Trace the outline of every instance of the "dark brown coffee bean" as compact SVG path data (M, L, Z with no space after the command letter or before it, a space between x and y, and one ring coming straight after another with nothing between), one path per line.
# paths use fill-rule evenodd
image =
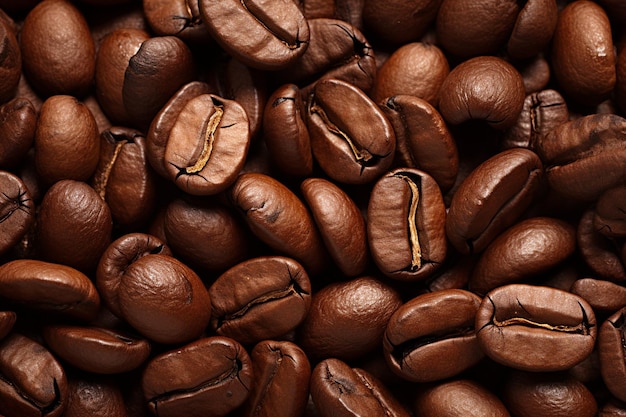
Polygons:
M307 273L300 264L289 258L276 256L253 258L234 266L219 276L209 289L209 293L212 303L211 327L219 335L232 338L244 344L253 344L262 340L279 338L293 330L302 323L309 311L311 303L311 285Z
M482 0L478 2L471 0L443 0L437 14L436 23L437 39L446 51L454 55L466 58L481 55L494 55L502 45L506 43L514 27L520 8L518 2L511 0L497 2L486 0Z
M262 341L255 345L250 354L254 372L254 380L248 398L244 407L244 415L252 417L284 417L303 416L309 394L309 381L311 373L311 368L308 358L302 349L292 342L286 341Z
M485 296L477 313L475 325L478 340L485 354L495 361L509 367L522 370L546 372L569 369L590 355L595 344L597 329L594 311L585 300L573 294L553 288L520 284L511 284L494 289Z
M344 360L353 360L373 351L381 346L385 329L392 314L402 303L400 296L395 289L371 276L364 276L344 282L329 284L313 294L310 312L299 329L299 344L311 358L328 358L332 357Z
M626 305L626 287L612 282L599 279L589 278L583 278L575 281L571 287L570 291L586 300L596 312L604 312L613 313Z
M97 166L100 153L100 141L98 129L95 119L87 106L71 96L65 95L58 95L48 98L42 105L37 122L35 137L35 162L38 175L49 185L61 180L87 181L93 174Z
M408 413L399 402L376 378L361 369L354 369L344 362L337 359L326 359L318 364L313 370L311 376L311 397L321 417L335 416L339 417L358 416L371 417L383 415L393 417L409 417Z
M263 137L273 162L282 171L286 174L301 177L305 177L311 175L313 171L313 160L309 135L304 118L305 112L304 105L298 87L294 84L285 84L275 90L268 100L263 114Z
M238 407L246 400L254 377L250 357L244 348L234 340L224 337L217 337L202 338L175 350L161 354L150 361L144 370L141 383L145 400L153 414L162 417L173 417L183 415L190 417L212 416L217 417L225 416Z
M173 35L191 43L200 43L205 44L211 42L212 40L203 23L200 15L199 6L197 1L181 0L169 1L171 0L145 0L143 3L143 11L150 26L157 36L162 36ZM117 2L129 0L114 0Z
M108 206L98 195L95 190L84 182L69 180L61 180L54 184L45 194L39 210L37 221L38 248L43 259L53 262L65 264L84 271L88 271L95 268L102 254L111 241L112 221L110 210Z
M248 66L265 70L276 70L284 68L296 61L307 49L310 35L307 21L296 5L292 0L285 0L272 2L256 1L247 1L243 2L232 0L225 1L211 0L199 0L200 14L207 30L226 51ZM240 31L243 27L247 28L245 34Z
M316 224L327 249L332 258L343 274L347 276L355 276L361 274L364 270L369 260L365 221L361 212L353 200L340 188L329 181L321 178L308 178L301 183L301 191L311 211Z
M437 385L428 387L418 393L415 399L415 414L424 417L436 417L440 416L455 417L482 417L486 416L501 417L509 417L510 415L504 405L498 397L478 382L466 379L442 382Z
M439 268L446 256L447 248L445 233L446 211L440 189L434 179L423 171L407 168L400 168L388 173L376 182L370 196L367 212L367 229L369 246L373 259L381 272L393 279L412 281L426 278Z
M446 57L441 49L435 45L421 42L412 42L404 45L395 50L387 60L383 63L378 72L372 93L373 100L378 103L393 96L400 95L409 95L418 97L426 101L433 106L438 106L440 89L450 70L449 65ZM373 5L378 2L368 1ZM388 7L386 2L383 7Z
M223 206L213 202L191 201L176 199L168 204L165 212L164 225L165 240L176 254L190 263L206 270L222 272L247 258L250 245L249 240L250 236L245 227L232 211Z
M465 290L450 289L419 295L401 306L391 317L387 326L383 342L385 358L392 370L402 378L415 382L430 382L455 376L473 366L484 357L476 338L474 326L475 316L481 301L479 297Z
M363 184L372 182L381 176L391 165L394 155L396 140L393 128L382 111L363 91L348 83L333 78L317 82L308 106L307 121L313 154L320 167L328 176L339 182L351 184Z
M6 171L0 171L0 255L6 253L18 243L26 234L35 221L34 205L29 192L24 183L20 178Z
M207 290L200 278L193 270L175 258L160 254L148 254L132 262L127 268L119 283L117 290L117 297L122 318L141 334L154 342L168 344L176 344L188 342L201 336L208 324L211 314L211 301Z
M96 273L96 284L100 295L105 306L116 316L121 317L122 313L119 298L119 290L120 284L129 267L140 258L149 254L158 254L172 256L170 249L163 241L156 237L151 235L140 233L132 233L121 236L111 243L106 249L100 259Z
M95 286L87 276L75 269L64 265L50 263L32 259L23 259L9 262L0 266L0 295L3 299L16 304L22 308L45 312L86 321L94 319L100 306L100 298Z
M0 21L0 49L0 103L7 102L15 97L22 72L22 54L16 34L15 23L12 18L4 13Z
M580 216L577 232L577 241L580 253L582 258L589 267L601 278L616 282L622 282L626 281L626 269L620 249L619 245L614 238L609 237L597 230L594 224L594 214L593 210L587 210Z
M626 416L626 404L616 399L612 398L602 406L599 412L598 417L621 417Z
M554 0L532 0L526 2L522 5L511 32L506 48L509 55L514 59L521 59L530 58L542 52L548 45L551 40L557 24L558 14L557 2Z
M68 395L67 404L63 417L82 417L88 415L92 417L125 417L128 415L124 401L124 397L120 388L114 382L90 377L92 376L76 376L70 375L68 378Z
M131 336L121 332L97 327L84 327L58 324L47 326L43 331L43 336L47 345L56 355L72 365L87 372L99 374L116 374L130 371L139 367L149 356L151 349L150 344L147 340Z
M626 306L613 314L600 326L598 337L598 348L600 360L602 379L612 395L622 401L626 401L626 360L624 357L624 342L626 335Z
M513 224L529 206L540 190L543 177L543 166L538 156L530 150L518 148L504 151L492 156L477 167L464 179L452 197L445 225L447 237L452 245L461 253L480 253L505 229Z
M232 203L244 216L246 222L253 234L270 247L280 253L293 258L302 264L309 275L315 275L323 270L328 256L326 252L312 217L300 199L284 185L275 179L264 174L250 173L245 173L240 175L229 191L229 198Z
M443 83L440 90L439 110L446 121L452 124L460 124L472 119L483 120L495 129L505 129L513 125L519 116L522 109L525 96L525 92L522 78L518 71L510 64L500 58L488 56L480 56L463 62L453 69ZM478 26L489 27L483 22ZM463 37L469 36L464 32ZM511 2L501 2L506 4Z
M3 377L0 381L0 413L5 416L42 417L56 417L62 415L67 405L68 395L68 385L66 375L61 365L47 349L35 341L18 333L15 333L0 341L0 371Z
M381 103L381 108L392 124L396 137L396 151L394 163L397 166L420 169L432 176L444 192L448 190L454 185L458 172L459 163L457 146L440 113L428 102L418 97L407 95L395 95Z
M514 65L520 73L523 79L524 87L526 94L531 94L539 92L544 89L546 89L551 79L551 70L549 62L544 56L540 54L532 58L514 63Z
M24 71L33 87L44 96L63 94L80 96L85 94L92 85L94 79L95 63L95 45L85 18L77 7L65 0L44 0L29 12L24 22L20 35L20 44L22 51Z
M156 198L157 186L155 173L149 165L146 154L146 141L144 135L137 130L118 127L112 127L101 133L100 159L92 180L93 187L100 196L109 206L114 223L123 228L136 228L143 225L154 209Z
M9 169L17 167L23 160L34 142L37 119L37 114L31 102L27 98L18 97L0 106L0 168L5 169Z
M532 417L541 415L552 416L593 417L597 415L598 405L591 391L581 382L572 377L557 373L537 373L514 371L508 376L503 389L503 400L505 404L517 417Z
M579 0L569 4L560 11L557 24L552 41L551 60L554 75L564 94L583 105L591 105L598 104L609 96L616 83L616 61L613 44L611 26L607 15L603 8L593 1Z
M364 0L363 18L366 28L384 40L396 44L405 43L420 38L435 19L442 0L413 0L409 1L399 0L380 2L373 0Z
M495 288L505 285L535 278L557 266L574 254L576 247L576 231L574 227L562 220L548 217L537 217L523 220L504 231L487 247L476 264L469 282L469 287L473 292L483 295Z
M611 237L626 237L626 185L619 185L621 186L609 189L602 194L597 201L595 206L593 223L596 230L605 235Z
M17 314L12 311L0 311L0 340L7 336L12 330L17 318Z

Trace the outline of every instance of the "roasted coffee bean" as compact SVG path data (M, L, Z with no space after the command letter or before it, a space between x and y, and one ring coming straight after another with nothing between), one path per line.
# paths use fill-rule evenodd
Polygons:
M591 278L582 278L575 281L572 285L570 291L574 294L579 296L586 300L597 313L602 312L613 313L626 305L626 287L609 281Z
M162 36L173 35L191 43L199 43L204 44L208 43L212 40L203 23L200 14L198 2L186 0L177 0L173 1L165 0L143 0L143 11L150 26L157 36Z
M68 388L67 378L64 370L57 360L44 346L29 338L18 333L14 333L0 341L0 393L0 414L9 417L15 416L32 417L54 417L63 415L64 410L67 406Z
M512 126L518 118L522 110L525 96L525 92L522 78L518 71L510 64L500 58L488 56L481 56L464 61L453 69L444 81L440 90L439 109L446 122L456 125L474 119L486 121L492 127L498 129L505 129ZM483 22L481 26L485 28L490 27ZM514 3L509 1L501 4ZM467 37L467 32L462 35Z
M13 20L7 15L3 13L2 19L0 19L0 40L1 44L0 51L0 103L5 103L12 99L16 93L22 72L22 52L17 38Z
M445 233L446 211L440 189L434 179L423 171L407 168L399 168L388 173L377 181L371 192L367 212L367 229L369 246L373 259L378 267L385 275L398 280L413 281L426 278L439 268L446 256L447 248Z
M228 192L229 199L236 208L243 214L245 221L254 235L273 249L302 263L309 275L315 275L323 270L325 266L327 255L321 239L310 214L300 199L287 187L275 179L264 174L250 173L245 173L240 175Z
M141 383L145 400L153 414L160 417L171 417L184 415L190 417L212 416L217 417L225 416L238 407L246 400L254 377L251 361L247 352L237 341L224 337L216 336L207 338L201 338L178 349L161 354L152 359L144 369Z
M0 106L0 169L9 169L17 167L23 160L34 142L37 119L37 114L31 102L27 98L17 97Z
M24 71L31 85L43 96L63 94L80 96L85 94L92 85L95 71L95 45L85 18L77 7L65 0L44 0L28 13L20 33L20 44L22 52Z
M395 95L381 103L381 108L392 124L396 137L396 152L394 162L396 166L421 169L433 177L443 192L449 190L455 183L459 167L458 151L454 139L439 112L425 100L411 95Z
M284 68L296 61L307 50L310 34L307 21L296 5L292 0L283 0L270 2L258 1L247 1L243 2L232 0L199 0L200 14L207 30L226 51L248 66L265 70L276 70ZM239 30L246 27L245 35Z
M100 158L92 179L93 187L103 200L106 201L111 211L113 222L123 228L136 228L144 224L154 209L156 202L157 183L155 174L147 160L146 149L146 141L144 135L137 130L117 127L112 127L102 132L100 142Z
M479 297L465 290L450 289L419 295L401 306L391 317L388 322L383 343L386 361L394 372L404 379L415 382L430 382L444 379L457 375L478 363L484 356L477 341L474 328L475 316L481 301Z
M18 243L26 234L35 221L34 203L26 186L20 178L6 171L0 171L0 255L6 253Z
M334 79L328 79L317 82L307 108L307 124L309 131L313 156L325 173L338 182L350 184L363 184L372 182L382 175L391 165L394 155L396 140L392 126L378 106L361 90L346 82Z
M384 40L397 44L411 41L417 39L423 35L434 20L442 0L409 0L411 1L397 0L384 2L380 2L373 0L364 0L363 18L366 28L371 31Z
M92 326L86 327L67 325L50 325L43 329L43 336L47 346L59 357L74 366L85 371L98 374L114 374L128 372L139 367L149 356L152 347L147 340L131 336L122 332Z
M595 206L594 215L594 228L603 234L610 237L626 237L626 185L621 185L614 188L609 189L602 194L598 199Z
M116 385L114 381L101 380L97 378L69 375L68 378L68 395L67 404L63 417L80 417L88 415L94 417L125 417L133 414L128 414L126 408L124 401L124 397L120 388Z
M263 115L263 136L272 160L280 170L286 174L301 177L305 177L311 175L313 171L313 160L309 133L306 126L304 104L298 87L294 84L285 84L275 90L268 100Z
M548 60L541 54L533 58L513 63L514 65L521 75L523 79L524 87L526 94L531 94L539 92L546 89L551 79L551 69Z
M38 175L49 185L61 180L68 180L87 181L92 175L96 169L100 153L100 141L98 129L95 119L87 106L71 96L65 95L57 95L49 98L42 105L37 122L35 134L35 162Z
M530 205L534 198L538 195L543 177L543 164L535 153L526 149L511 149L496 154L479 165L464 179L452 197L445 225L447 237L452 245L461 253L480 253L505 229L513 224Z
M88 271L95 268L102 254L111 241L112 221L110 210L108 206L90 186L83 182L71 180L61 180L56 183L46 192L40 206L36 224L38 247L41 257L47 261L65 264L83 271Z
M540 416L538 415L553 416L592 417L597 416L598 405L591 391L581 382L572 377L557 373L541 373L514 371L508 376L503 389L503 399L506 406L516 416L523 417Z
M591 354L596 341L597 329L594 311L585 300L573 294L553 288L521 284L510 284L492 290L485 296L477 312L475 325L478 341L485 354L495 361L515 369L544 372L567 370L583 360Z
M626 416L626 404L616 399L612 398L602 406L599 412L598 417L621 417Z
M340 188L329 181L321 178L308 178L301 183L301 190L311 212L321 236L330 255L343 274L347 276L355 276L361 274L365 269L369 261L365 221L361 212L354 201Z
M209 289L209 293L212 303L211 327L217 334L232 338L244 344L258 343L262 340L279 338L293 330L302 322L308 313L311 303L311 286L307 273L301 265L290 258L276 256L253 258L234 266L219 276Z
M244 411L243 415L253 417L285 417L302 416L309 396L309 383L311 372L311 366L305 352L297 345L288 341L272 341L268 340L257 343L249 354L253 365L254 379L249 395L243 407Z
M600 327L598 337L598 347L602 377L605 384L613 396L622 401L626 401L626 361L624 357L624 342L626 335L626 307L623 307L610 316Z
M566 260L575 253L576 245L576 231L574 227L562 220L548 217L536 217L520 221L503 232L487 247L476 264L469 282L469 287L473 292L483 295L491 290L504 285L531 279L551 270Z
M415 415L427 417L447 416L452 417L481 417L485 416L502 417L509 417L510 415L504 405L498 397L478 382L466 379L446 381L419 391L415 399Z
M321 417L340 416L379 416L383 415L397 417L409 417L408 413L399 402L384 386L365 370L352 368L347 364L337 359L327 359L322 361L313 369L311 377L311 397Z
M583 260L592 270L596 274L601 278L616 282L622 282L626 281L626 269L622 254L619 245L614 238L607 236L596 229L594 223L594 214L593 210L587 210L580 216L577 232L577 240L579 251Z
M7 336L11 331L16 321L17 316L15 312L11 311L0 311L0 340Z
M584 0L579 0L570 3L560 11L552 42L551 54L551 61L555 78L563 92L572 99L584 105L596 105L608 97L616 84L616 61L613 44L611 26L607 15L603 8L595 2Z
M390 317L402 303L399 293L392 287L371 276L363 276L349 281L332 283L313 293L311 308L304 322L299 328L298 343L311 358L336 358L345 360L358 358L370 353L381 346L385 329Z
M85 321L95 318L100 306L100 297L95 287L89 278L78 270L65 265L51 263L38 260L22 259L8 262L0 266L0 295L4 300L15 304L22 308L51 313L65 317L74 318Z
M558 14L558 8L557 1L553 0L531 0L522 4L506 46L507 52L512 59L521 59L530 58L542 52L551 40L557 24Z

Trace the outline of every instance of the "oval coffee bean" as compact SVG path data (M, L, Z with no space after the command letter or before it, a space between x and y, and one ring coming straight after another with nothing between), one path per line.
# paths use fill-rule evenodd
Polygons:
M602 194L596 202L593 221L595 229L607 236L612 237L626 237L626 185L622 185L609 189Z
M313 369L310 383L312 400L321 417L329 417L334 416L341 417L356 416L371 417L383 415L393 417L409 417L408 413L399 402L388 390L371 375L364 370L354 369L344 362L337 359L327 359L322 361Z
M361 274L367 266L368 258L368 251L365 221L361 212L352 199L340 188L331 182L321 178L308 178L301 183L301 191L311 211L322 238L332 258L343 274L347 276L355 276Z
M473 292L483 295L493 289L504 285L535 278L557 266L574 254L576 247L576 231L574 227L562 220L548 217L537 217L523 220L515 224L500 234L485 250L480 257L473 270L469 283L469 287Z
M557 24L558 14L558 8L556 0L533 0L524 3L518 15L514 26L506 47L509 56L516 60L520 60L533 57L541 53L549 43L552 37Z
M47 349L35 341L18 333L15 333L0 341L0 372L3 376L0 380L0 414L7 416L38 417L55 417L62 416L67 404L68 390L68 384L65 372L61 365Z
M238 407L246 400L254 377L251 361L247 352L237 341L224 337L216 336L207 338L201 338L178 349L161 354L152 359L144 369L141 383L145 400L153 414L159 417L177 417L183 415L188 417L225 416Z
M617 398L622 401L626 401L626 360L624 356L624 341L626 337L626 307L623 307L606 319L600 328L598 336L598 348L602 378L609 391Z
M391 165L394 155L396 140L392 126L378 106L359 89L343 81L333 79L321 80L316 84L308 106L307 121L314 158L326 174L336 181L349 184L363 184L372 182L382 175Z
M597 333L597 328L594 311L585 300L573 294L553 288L520 284L511 284L494 289L485 296L477 312L475 326L479 343L485 354L495 361L509 367L522 370L544 372L567 370L584 360L593 351Z
M603 312L612 313L626 306L626 287L609 281L591 278L582 278L575 281L571 287L570 292L581 297L586 300L597 313Z
M45 327L43 331L43 337L48 347L58 356L73 366L85 371L98 374L115 374L128 372L139 367L149 356L151 349L150 343L144 339L133 337L120 332L98 327L85 327L56 324Z
M0 138L0 169L5 169L14 168L21 164L26 156L34 141L38 114L29 99L17 97L0 106Z
M0 297L11 302L18 304L21 308L32 309L86 321L92 320L96 315L100 306L100 298L96 288L88 277L79 271L68 266L31 259L20 259L8 262L0 266Z
M275 256L250 259L231 268L218 277L209 289L209 295L212 301L212 315L210 323L213 330L219 335L232 338L244 344L256 343L262 340L278 338L295 329L305 318L309 310L311 302L311 287L307 273L301 265L290 258Z
M290 417L303 415L309 395L309 383L311 372L311 368L308 358L302 349L294 343L287 341L272 341L268 340L257 343L249 354L253 365L254 380L248 397L243 409L245 410L244 415L259 417Z
M477 363L484 357L476 338L474 326L475 318L481 299L474 294L464 290L450 289L419 295L398 308L389 320L383 342L385 359L394 373L407 380L415 382L430 382L454 376L468 369Z
M4 104L14 97L17 91L22 72L22 53L14 27L15 23L8 15L4 14L0 21L0 55L0 103Z
M580 254L586 265L590 267L593 272L601 278L615 282L622 282L626 281L626 264L623 260L624 258L616 244L615 239L608 237L597 230L594 224L594 214L593 210L589 209L580 216L577 232L577 242Z
M23 181L18 177L6 171L0 171L0 256L7 252L12 248L24 237L35 220L34 206L30 194Z
M203 44L209 43L211 39L202 21L199 10L199 6L197 2L190 2L187 0L145 0L143 3L143 12L148 23L154 32L160 36L174 35L179 37L185 41L194 44L198 43ZM118 1L128 1L126 0L115 0Z
M216 41L229 53L248 66L264 70L277 70L287 67L299 58L307 49L310 35L307 21L293 0L282 0L270 2L250 0L241 1L233 0L200 0L199 5L201 16L206 28ZM246 28L245 35L239 28Z
M446 234L451 244L460 252L466 254L479 253L485 249L493 239L505 229L513 224L530 204L538 193L543 177L543 164L535 153L526 149L511 149L499 153L484 161L466 177L453 195L446 220Z
M424 279L438 269L446 257L447 245L445 234L446 211L441 191L433 178L424 172L414 169L400 169L389 172L377 181L370 195L367 212L367 226L368 240L372 257L379 268L384 274L394 279L409 281Z
M496 129L505 129L512 126L518 118L524 104L525 92L522 77L513 66L500 58L489 56L481 56L464 61L453 69L443 82L440 92L439 109L446 122L456 125L474 119L486 121L489 125Z
M97 378L70 375L68 378L68 399L66 408L63 417L82 417L88 415L92 417L125 417L128 415L122 391L114 382Z
M365 0L363 8L363 17L364 23L368 29L386 41L396 44L405 43L421 37L435 19L441 1L417 0L405 1L407 0L396 0L384 2L380 2L375 0Z

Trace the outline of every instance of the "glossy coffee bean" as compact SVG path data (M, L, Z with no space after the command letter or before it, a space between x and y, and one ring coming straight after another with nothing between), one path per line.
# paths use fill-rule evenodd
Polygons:
M204 25L201 18L198 3L193 1L183 0L170 1L168 0L143 0L143 12L147 21L154 32L159 36L166 36L171 35L179 37L187 42L205 44L210 42L211 38ZM129 1L127 0L114 0L117 1Z
M147 340L131 336L122 332L96 327L84 327L58 324L47 326L43 331L43 336L47 346L60 358L81 370L98 374L116 374L130 371L139 367L149 356L152 347Z
M311 304L311 286L307 273L301 265L290 258L274 256L253 258L234 266L219 276L209 289L209 293L212 303L211 327L217 334L232 338L244 344L256 343L262 340L279 338L293 330L305 319Z
M310 35L307 21L292 0L284 0L271 2L255 1L242 2L231 0L226 1L210 0L200 0L199 4L200 14L207 29L214 39L229 53L250 67L266 70L277 70L288 66L299 58L307 49ZM238 28L247 27L245 35Z
M153 358L144 369L141 382L144 397L152 414L162 417L171 417L184 415L189 417L212 416L216 417L225 416L238 407L247 399L254 375L252 365L249 355L241 345L232 339L217 336L206 338L201 338L178 349L161 354Z
M401 306L391 317L387 326L383 343L386 361L393 371L404 379L415 382L430 382L445 379L459 374L479 362L484 356L477 342L474 326L475 318L481 299L474 294L464 290L450 289L419 295Z
M363 184L372 182L382 175L392 164L396 143L395 134L391 125L382 111L363 91L352 85L343 81L332 79L317 82L307 108L307 122L313 155L321 168L327 175L338 182L350 184Z
M37 119L37 114L31 102L27 98L17 97L0 106L0 138L0 168L5 169L15 168L22 162L34 142Z
M446 122L453 124L460 124L469 120L484 120L495 129L505 129L513 125L517 119L522 109L525 96L525 92L522 78L518 71L510 64L500 58L488 56L480 56L463 62L453 69L443 82L440 92L439 109Z
M399 293L392 287L371 276L363 276L349 281L332 283L313 293L311 308L304 322L299 328L298 343L311 358L335 358L346 360L364 356L381 346L385 329L392 314L402 303Z
M6 171L0 171L0 254L6 253L24 237L35 220L34 204L27 188L23 181L18 177Z
M582 278L575 281L572 285L570 291L586 300L597 313L601 312L612 313L626 306L626 287L609 281L591 278Z
M126 417L128 414L121 389L112 381L103 380L86 376L80 376L68 375L68 395L67 404L63 417L79 417L87 415L94 417Z
M45 347L33 340L18 333L15 333L0 341L0 367L3 377L0 381L0 413L5 416L44 417L53 417L62 416L67 405L68 385L65 371L57 360Z
M593 220L595 229L607 236L612 237L626 237L626 186L621 185L614 188L609 189L602 194L597 201L595 207Z
M626 307L618 310L603 322L599 329L598 338L598 347L600 362L600 367L603 380L612 395L622 401L626 401L626 361L623 354L626 328Z
M309 395L309 383L311 372L311 366L305 352L297 345L288 341L274 341L268 340L257 343L249 354L253 365L254 379L249 395L244 406L244 411L243 415L259 417L290 417L303 415Z
M394 44L405 43L417 39L423 35L435 18L442 0L430 1L419 0L405 1L399 0L384 2L380 2L373 0L365 0L363 10L363 18L365 26L379 37Z
M446 212L440 189L434 179L424 172L414 169L405 169L399 168L388 173L376 182L369 199L367 214L367 224L368 240L372 257L378 267L385 275L398 280L413 281L426 278L439 268L446 256L447 246L445 235L445 224Z
M573 294L553 288L520 284L510 284L492 290L484 298L477 312L475 326L479 343L485 354L495 361L515 369L546 372L569 369L589 356L595 344L597 329L594 311L585 300Z
M73 318L85 321L95 318L100 306L100 298L96 288L88 277L79 271L68 266L31 259L22 259L8 262L0 266L0 295L4 300L17 305L24 309L29 309L63 317Z
M311 375L311 395L313 402L321 417L340 416L378 416L383 415L397 417L409 417L408 413L393 395L384 386L365 370L352 368L347 364L337 359L326 359L317 364Z
M301 190L304 198L311 212L321 236L330 255L343 274L347 276L355 276L361 274L365 269L369 260L365 221L361 212L354 201L340 188L330 181L320 178L308 178L301 183Z
M580 217L577 230L577 242L581 256L587 266L600 278L615 282L622 282L626 281L626 268L623 260L624 258L617 243L614 238L609 237L599 231L594 224L594 214L593 210L587 210Z
M85 94L92 85L95 71L95 45L85 18L79 9L67 0L44 0L29 12L24 22L20 36L20 44L22 51L24 71L29 81L38 92L44 96L63 94L80 96Z
M451 244L461 253L480 253L505 229L513 224L529 206L540 190L541 182L543 178L543 164L535 153L526 149L511 149L499 153L484 161L469 174L461 183L452 198L446 220L446 234Z
M558 14L558 8L557 1L553 0L533 0L522 4L506 46L507 53L514 59L521 59L530 58L539 54L548 46L551 40L557 24Z
M491 290L504 285L531 279L551 270L566 260L575 253L576 245L576 231L574 227L561 220L548 217L536 217L520 221L503 232L487 247L476 264L469 282L469 287L472 291L483 295Z

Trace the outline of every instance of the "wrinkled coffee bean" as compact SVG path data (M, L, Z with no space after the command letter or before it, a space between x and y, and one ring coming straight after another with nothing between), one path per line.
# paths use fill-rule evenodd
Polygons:
M16 167L23 161L32 145L35 138L35 133L37 121L37 114L32 104L27 98L17 97L12 100L0 106L0 168L4 169L8 169Z
M24 237L35 220L34 205L29 192L23 181L18 177L6 171L0 171L0 256L8 251L13 247Z
M602 377L603 380L610 392L617 398L622 401L626 401L626 361L624 358L624 344L626 329L625 321L626 317L626 306L612 314L600 327L598 337L598 346Z

